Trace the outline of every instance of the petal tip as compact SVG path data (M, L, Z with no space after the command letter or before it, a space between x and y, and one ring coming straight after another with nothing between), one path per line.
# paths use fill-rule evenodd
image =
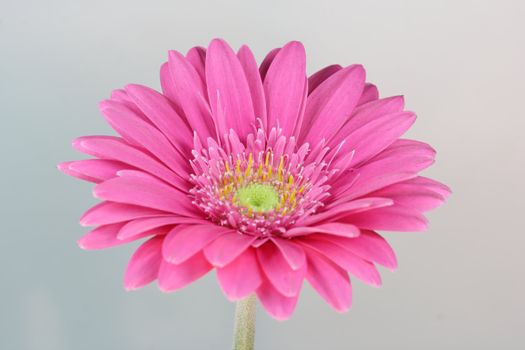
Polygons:
M338 306L332 305L332 307L336 312L341 314L346 313L350 310L352 305L350 304L346 305L336 305Z
M218 49L231 51L233 52L232 48L230 46L224 39L220 38L215 38L211 40L208 46L208 50L211 51L215 49Z
M173 290L171 290L171 289L164 286L162 284L158 284L158 289L163 293L167 293L165 294L173 292Z
M73 162L67 161L69 162L62 162L56 165L57 169L62 172L67 174L68 169L69 171L69 165Z
M292 315L287 315L289 314L284 315L276 314L269 314L277 321L282 322L286 321L290 319Z
M171 50L169 51L168 52L168 64L169 66L169 62L178 61L185 61L185 58L183 54L175 50Z
M77 137L79 138L75 138L71 143L72 147L76 149L81 150L82 143L84 139L84 137Z
M302 42L300 41L294 40L287 43L287 44L283 46L283 49L287 47L292 48L298 50L305 51L305 48Z
M84 237L81 237L81 238L77 240L77 245L83 250L89 250L89 246L86 243Z
M92 194L95 198L102 199L103 194L101 193L103 193L99 187L98 185L94 187L92 191Z
M130 282L124 282L124 289L128 292L134 291L140 289L140 286L138 286Z

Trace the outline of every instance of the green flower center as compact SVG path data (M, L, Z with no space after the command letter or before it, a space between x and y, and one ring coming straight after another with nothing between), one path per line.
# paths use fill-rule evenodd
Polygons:
M249 209L255 212L267 212L276 208L280 201L278 192L273 186L266 184L260 184L256 183L254 184L250 184L237 190L236 195L237 200L240 205Z

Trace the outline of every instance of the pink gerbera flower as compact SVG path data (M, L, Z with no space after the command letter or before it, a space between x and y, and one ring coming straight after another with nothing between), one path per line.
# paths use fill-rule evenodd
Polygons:
M126 289L136 289L156 280L161 291L176 291L215 268L220 286L228 300L239 300L255 292L267 312L277 319L286 319L293 313L304 279L338 312L349 310L352 297L349 274L373 286L382 284L376 264L395 270L397 264L394 252L376 230L401 231L423 231L428 225L423 213L440 205L450 192L446 186L417 174L434 162L435 151L425 143L400 138L415 121L415 113L404 110L403 96L379 98L376 86L365 82L365 70L359 65L326 67L307 78L305 52L301 42L292 42L270 52L258 67L250 48L244 46L236 53L222 40L213 40L207 48L194 47L186 55L170 50L168 62L161 66L162 93L141 85L128 85L100 104L101 113L120 136L88 136L75 139L73 147L95 158L63 163L59 166L64 173L95 183L94 195L103 201L87 211L81 219L81 225L97 227L78 240L83 249L102 249L146 238L133 255L125 273Z

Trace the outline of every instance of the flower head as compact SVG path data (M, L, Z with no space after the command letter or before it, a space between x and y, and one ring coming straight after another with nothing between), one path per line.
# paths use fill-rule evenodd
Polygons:
M292 42L270 52L258 67L249 47L244 46L236 53L222 40L216 39L206 48L194 47L185 55L172 50L161 70L162 93L141 85L128 85L100 104L101 113L120 136L89 136L75 139L74 147L94 158L63 163L58 166L64 173L95 183L94 194L103 201L87 211L81 219L81 225L97 226L78 241L83 249L102 249L141 239L146 239L132 256L125 274L125 286L129 289L139 288L155 280L163 291L177 291L215 268L220 286L229 300L238 300L255 292L267 311L276 319L286 319L293 313L304 279L337 311L345 311L351 306L351 287L349 274L373 286L382 284L376 264L395 270L397 263L391 247L375 230L422 231L428 225L423 213L440 205L450 192L446 186L417 174L433 163L435 151L425 143L400 138L415 121L415 114L405 110L402 96L379 98L376 86L365 82L365 70L359 65L327 67L306 78L305 50L300 42Z

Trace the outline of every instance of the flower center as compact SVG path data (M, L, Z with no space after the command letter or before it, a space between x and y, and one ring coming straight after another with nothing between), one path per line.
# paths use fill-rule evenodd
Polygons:
M255 183L238 189L236 193L236 197L239 205L247 208L255 212L267 212L275 208L280 202L278 193L272 185Z
M193 160L189 160L194 172L190 179L193 185L190 191L192 202L204 212L207 218L219 225L232 227L242 233L264 237L271 235L280 235L300 220L316 212L323 204L323 199L330 195L328 191L330 187L327 182L334 170L328 169L328 162L324 159L329 149L322 145L311 150L308 144L297 146L294 137L288 138L280 134L280 130L273 128L267 133L258 128L255 133L247 135L245 143L241 142L233 130L221 139L222 145L209 137L207 147L194 140Z

